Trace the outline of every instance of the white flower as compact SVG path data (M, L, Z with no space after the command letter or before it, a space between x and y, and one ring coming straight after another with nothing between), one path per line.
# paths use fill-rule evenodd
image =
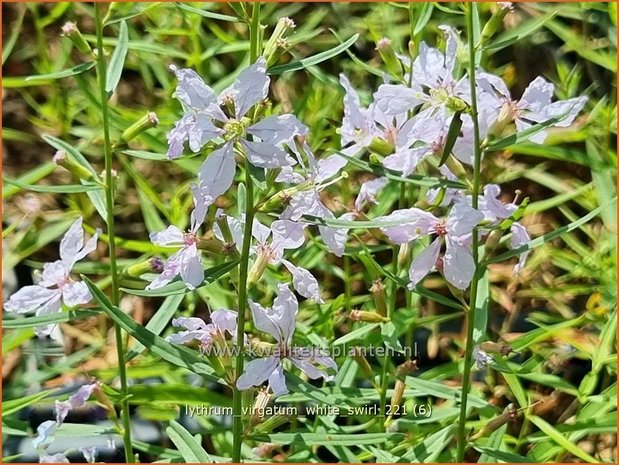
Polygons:
M268 380L268 386L277 397L288 392L283 371L283 361L287 359L304 372L309 378L314 379L321 377L329 382L333 377L327 370L337 371L337 364L329 357L322 354L316 348L306 348L292 347L292 338L296 324L296 317L298 310L298 301L286 284L279 284L278 289L278 294L274 301L272 308L265 308L258 304L251 301L249 303L252 312L254 324L256 328L271 335L277 341L278 347L274 354L268 357L253 360L246 364L244 372L238 379L236 384L238 389L246 390L253 386L257 386Z
M36 284L26 286L11 296L5 306L5 310L10 312L27 313L35 312L36 316L42 316L59 312L63 302L69 308L88 303L92 297L85 283L74 280L69 276L74 264L96 249L98 233L85 242L82 226L82 220L81 216L72 225L66 233L60 243L60 260L45 264ZM49 335L53 330L55 325L35 326L35 334L40 335Z

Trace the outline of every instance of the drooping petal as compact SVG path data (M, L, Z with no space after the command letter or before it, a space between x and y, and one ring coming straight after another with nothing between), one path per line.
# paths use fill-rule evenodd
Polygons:
M271 228L268 227L259 222L256 218L254 220L252 227L252 235L258 242L260 244L265 245L271 233ZM244 225L244 220L242 222Z
M305 268L296 266L290 262L282 259L281 262L290 272L293 278L293 286L298 293L304 297L313 299L316 303L325 303L320 296L320 291L318 283L315 277Z
M221 147L210 154L198 169L199 186L202 190L202 194L204 198L210 197L213 202L227 191L232 184L236 169L236 164L233 149L233 142L229 141Z
M83 454L85 459L87 463L96 463L97 448L96 446L92 446L90 447L80 447L79 450Z
M166 341L176 344L182 344L196 340L201 342L199 343L209 345L212 341L212 337L216 327L212 324L206 324L202 319L193 317L181 317L173 320L172 323L174 327L186 327L188 331L182 331L168 336Z
M170 225L165 230L157 232L150 233L149 237L152 243L159 246L176 246L184 244L184 234L177 226Z
M289 184L298 184L304 181L305 179L301 174L294 172L292 166L282 166L281 170L275 180L275 182Z
M441 243L440 238L436 238L431 244L414 258L409 269L409 278L410 282L408 286L411 290L435 267L440 251Z
M74 307L80 305L86 304L92 300L92 296L87 286L83 281L79 281L65 284L62 288L62 296L64 303L67 307Z
M542 109L543 113L547 116L547 120L554 117L560 117L561 119L554 125L557 127L567 127L571 125L578 114L587 102L587 97L578 97L572 99L554 102Z
M273 115L266 118L247 128L246 132L254 136L258 137L261 141L270 145L279 145L283 143L291 141L294 136L301 136L306 135L308 131L307 127L300 122L294 115L290 114L278 115L280 116Z
M388 181L387 177L381 177L365 182L361 185L358 196L355 201L355 209L360 210L365 202L376 204L376 197L383 188L387 185Z
M27 313L36 311L54 299L59 299L60 291L57 289L48 289L39 285L30 285L22 288L15 293L10 298L4 305L4 309L9 312Z
M191 226L189 231L195 234L203 223L209 207L214 201L215 199L210 196L206 191L193 183L191 186L193 197L194 208L191 214L190 220Z
M181 257L180 270L180 274L188 289L192 290L200 286L204 279L204 269L202 265L196 245L193 244L183 249Z
M184 328L189 331L206 331L208 327L207 323L203 319L195 317L179 317L172 320L172 325L175 327L180 327Z
M432 87L436 87L441 84L446 75L444 64L445 64L445 55L437 49L429 46L424 42L421 42L417 58L413 61L413 82L420 83Z
M260 57L256 62L241 72L231 87L223 91L221 95L228 95L234 98L236 119L239 119L246 114L248 110L258 102L265 99L268 94L270 79L266 73L266 61L264 57Z
M510 230L512 234L510 241L510 248L515 249L529 243L531 239L525 227L520 224L516 222L511 225ZM513 272L515 276L518 275L523 268L530 253L530 249L521 254L518 262L515 266Z
M63 423L68 414L72 409L71 403L68 400L64 401L60 401L56 400L55 402L56 422L59 424Z
M475 264L470 250L470 246L461 244L457 239L447 235L446 238L446 250L444 256L443 273L447 281L458 289L463 290L467 289L472 279L475 268Z
M363 145L368 145L373 136L379 134L368 110L361 107L359 98L356 92L345 75L340 74L340 83L345 90L344 101L344 115L341 128L342 144L344 146L351 142L357 142Z
M504 219L509 217L518 207L512 203L506 204L499 200L500 188L497 184L489 184L484 187L484 194L480 202L480 210L484 213L486 220L495 221L498 219Z
M223 130L214 125L210 114L202 113L196 113L193 118L191 128L188 134L189 136L189 148L195 153L199 152L209 141L223 134Z
M184 144L189 138L194 126L194 115L186 114L179 120L175 124L173 128L168 135L167 140L168 144L167 157L170 160L179 158L184 152Z
M182 249L170 257L164 266L163 272L156 277L150 284L146 286L146 290L156 289L160 288L164 286L174 279L180 272L181 260L183 249Z
M236 387L240 390L246 390L254 386L258 386L268 379L280 364L280 358L273 356L269 357L256 359L247 363L244 368L244 371L238 379L237 378Z
M271 374L268 379L268 388L270 388L273 393L274 397L277 397L288 393L289 391L287 387L285 382L285 378L282 366L280 362L275 368Z
M293 165L295 162L283 149L275 145L263 142L256 142L244 140L241 143L243 144L247 151L246 155L251 164L258 167L265 168L277 168L285 166Z

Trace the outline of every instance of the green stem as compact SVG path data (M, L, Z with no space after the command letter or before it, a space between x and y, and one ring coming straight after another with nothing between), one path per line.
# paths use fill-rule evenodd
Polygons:
M253 223L255 212L253 193L254 188L247 159L245 159L246 192L245 207L245 217L244 232L240 263L238 292L239 298L237 320L236 346L241 349L244 345L245 316L247 305L247 295L250 247L251 248ZM234 384L233 389L233 444L232 463L241 463L241 450L243 435L242 394ZM260 3L256 2L253 5L250 29L250 62L254 63L258 58L260 51L259 39L260 35ZM242 374L244 363L244 354L240 349L236 360L235 371L237 378Z
M470 376L472 361L472 355L474 343L473 334L478 286L480 276L479 257L479 239L477 227L473 230L472 245L472 253L475 266L475 271L471 285L469 307L469 311L466 317L467 330L461 402L457 436L458 440L456 462L463 462L466 443L466 424L468 395L471 383ZM466 14L469 55L469 67L468 72L470 81L471 103L471 116L473 123L474 145L474 167L472 195L472 207L477 210L480 185L481 160L482 152L480 142L480 134L477 108L475 67L476 63L475 57L476 53L473 30L473 5L469 5Z
M116 259L116 247L114 223L114 189L112 173L113 157L112 148L110 140L110 132L108 98L105 88L106 82L106 62L103 45L103 24L101 16L101 5L97 3L95 7L95 15L98 55L97 62L98 87L100 91L104 145L105 175L105 191L107 215L106 219L109 248L110 270L112 285L112 304L118 307L120 299L120 286L118 270ZM127 382L125 355L122 330L119 325L115 323L115 334L119 373L122 397L121 405L122 407L123 439L126 463L134 463L135 459L132 448Z

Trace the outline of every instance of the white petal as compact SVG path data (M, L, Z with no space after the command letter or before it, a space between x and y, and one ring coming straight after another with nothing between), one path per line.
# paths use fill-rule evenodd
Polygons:
M79 448L80 452L82 452L87 463L95 463L96 461L97 448L96 446L93 446L89 447L81 447Z
M431 244L414 258L409 269L409 276L410 282L408 286L411 290L434 268L439 255L441 244L440 238L436 238Z
M271 374L268 379L268 386L272 391L275 397L277 397L288 393L289 391L287 387L285 382L285 378L282 366L280 362L275 368Z
M190 290L192 290L200 286L204 279L204 269L202 265L196 245L192 244L184 249L181 257L180 274L182 279Z
M178 99L188 108L200 109L204 109L216 101L215 92L208 86L204 82L200 76L193 69L178 69L175 67L171 67L177 76L178 82L175 94Z
M83 219L80 217L73 223L63 237L60 243L60 257L65 264L72 264L76 261L75 258L78 253L82 248L84 243L84 232L82 226Z
M360 188L359 193L355 201L355 208L359 211L365 202L373 203L377 203L376 197L388 183L388 179L385 177L380 177L363 183Z
M189 138L194 126L194 116L190 114L186 114L181 119L176 122L174 127L168 135L167 140L168 144L167 157L170 160L178 158L184 153L184 144Z
M457 240L447 235L446 238L446 250L444 257L443 274L448 282L460 290L465 290L469 285L472 279L474 273L475 267L474 261L469 246L460 244Z
M458 202L452 207L447 220L447 231L450 236L461 236L469 234L477 224L484 220L484 214L463 202Z
M554 125L558 127L567 127L571 125L578 114L582 109L587 101L587 97L580 97L567 100L554 102L543 109L545 114L549 119L553 117L560 117L563 118Z
M243 374L237 379L236 385L239 390L246 390L254 386L258 386L268 379L276 368L279 366L280 362L279 358L274 356L270 356L272 357L256 359L251 361L245 365Z
M525 90L519 103L519 107L530 109L532 110L542 108L550 103L554 92L554 85L541 77L536 77Z
M266 308L250 300L248 303L252 312L252 316L256 329L269 334L278 341L283 337L279 327L280 321L279 316L274 313L271 308Z
M410 208L408 209L397 210L386 216L376 218L376 221L392 222L396 221L401 223L399 225L382 227L381 230L388 236L390 240L396 244L405 244L414 240L423 235L427 235L430 229L441 221L430 213L417 208Z
M270 80L266 73L266 60L261 56L255 63L241 72L235 81L232 87L222 92L222 95L228 94L233 96L235 103L235 108L236 118L239 119L246 114L249 109L255 105L258 101L263 100L267 97L269 88Z
M67 283L62 288L62 293L64 304L68 307L74 307L78 305L86 304L92 300L92 296L87 286L84 282L80 281L79 282Z
M54 435L57 429L58 425L55 421L49 420L40 424L37 428L37 437L32 441L32 445L35 449L42 450L46 449L54 440Z
M203 319L195 317L180 317L172 319L172 325L175 327L182 327L190 331L200 331L198 330L205 331L207 328L207 323Z
M330 369L337 373L337 366L333 360L329 357L319 354L320 349L314 348L306 347L304 348L295 348L293 356L290 358L293 364L296 366L311 379L317 379L321 377L327 381L333 380L333 376L326 371ZM320 369L317 365L321 365Z
M227 331L230 335L235 336L237 329L237 312L225 309L220 309L211 313L211 320L214 325L222 332Z
M156 278L147 286L146 285L146 290L156 289L160 288L164 286L174 279L180 272L181 259L183 250L182 248L181 250L170 257L164 266L163 272Z
M257 167L266 168L276 168L295 164L294 160L281 148L266 142L256 142L244 140L242 143L247 150L246 154L250 163Z
M189 148L195 153L199 152L206 144L206 143L223 134L223 130L214 125L210 114L202 113L198 113L193 116L191 127L188 133L189 144Z
M423 99L420 90L401 85L387 84L382 84L374 95L377 108L388 115L398 115L407 112L423 102Z
M316 303L324 303L320 296L320 291L318 283L316 279L307 269L300 267L294 265L288 261L282 259L281 262L291 272L293 279L293 285L296 291L301 295L307 298L313 299Z
M22 288L15 293L10 298L4 305L4 309L9 312L25 313L34 312L51 301L59 298L60 292L58 289L50 289L37 285L30 285Z
M304 231L306 224L287 220L276 220L271 225L271 230L273 233L273 244L276 248L280 247L283 249L297 249L302 246L305 241Z
M61 260L57 260L57 261L49 263L44 264L42 273L41 278L37 283L39 286L48 287L56 286L59 282L65 281L63 280L68 276L69 272L65 263Z
M510 229L512 235L510 241L510 248L515 249L529 243L531 239L525 227L518 223L513 223ZM514 275L518 275L524 266L528 257L530 250L525 252L520 255L519 260L513 271Z
M201 165L198 170L199 185L203 190L202 195L212 198L213 201L226 192L232 184L236 169L236 164L233 151L233 146L231 140L220 148L212 152Z
M337 257L341 257L344 253L345 249L345 245L348 239L348 228L338 228L323 226L319 226L319 231L322 239L332 253L334 253ZM338 218L341 220L350 221L354 220L354 213L345 213Z
M289 142L295 136L306 135L308 130L294 115L288 114L277 116L270 116L247 128L247 133L257 137L263 142L273 145L278 145L285 142Z
M159 246L172 246L184 244L184 235L182 231L175 226L172 225L162 231L150 233L149 237L152 243Z
M335 154L324 159L318 160L316 166L314 177L314 182L320 183L335 176L345 167L349 160L339 155Z
M191 214L191 227L190 232L195 233L203 223L209 206L216 200L208 194L205 189L193 184L192 183L191 188L193 196L194 209Z
M298 302L296 298L289 288L287 284L278 284L278 294L273 303L273 311L278 317L278 326L281 334L281 338L277 340L281 343L288 343L291 341L296 325L296 317L298 310Z
M383 167L402 173L403 176L407 176L414 172L418 163L422 160L424 156L431 153L429 147L417 147L419 148L407 149L399 149L393 154L388 156L383 159Z

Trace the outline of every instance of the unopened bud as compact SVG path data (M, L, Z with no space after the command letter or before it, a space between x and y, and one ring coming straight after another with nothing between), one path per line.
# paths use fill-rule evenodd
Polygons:
M76 23L72 22L67 22L62 26L61 31L61 36L68 37L78 49L81 53L88 54L92 54L92 50L90 46L86 41L77 27Z
M159 120L155 112L149 112L133 124L122 133L121 138L124 142L128 142L132 140L139 135L145 131L151 128L159 126Z
M248 274L247 280L248 286L252 285L257 283L266 269L269 263L270 259L267 252L263 249L259 250L257 258L254 263Z
M505 356L509 355L513 351L509 345L504 342L496 342L489 341L480 343L480 348L484 351L488 353L493 353L500 354Z
M267 458L276 448L277 450L278 445L273 443L263 443L251 449L252 453L258 457L262 459Z
M386 322L390 319L386 317L374 312L363 311L357 310L352 310L349 315L349 317L351 320L359 322L359 321L366 322L375 323Z
M74 159L73 157L69 155L63 150L58 150L53 157L53 160L56 165L64 168L78 178L87 181L96 181L96 175Z
M389 412L394 412L398 410L398 406L400 405L402 401L405 388L405 384L402 379L398 378L396 381L390 403L391 407ZM393 415L388 415L390 419Z
M379 315L383 316L383 317L387 315L387 304L385 292L385 287L381 280L375 280L370 289Z
M412 359L406 361L400 365L396 369L396 374L397 378L403 378L408 375L418 370L418 364L417 359Z
M496 417L491 420L478 431L475 435L471 437L471 440L475 440L482 437L487 435L495 431L499 428L507 423L516 421L519 412L515 409L514 405L510 403L499 416Z
M447 158L445 164L450 171L459 179L467 179L467 174L461 162L454 157L451 153Z
M468 109L469 105L462 99L454 96L450 96L445 99L445 106L449 109L455 112L462 112Z
M267 66L272 66L286 50L289 46L289 44L286 40L286 36L295 26L294 21L289 18L285 17L279 19L273 32L264 48L264 55L267 61Z
M403 73L401 63L397 57L393 48L391 44L391 40L387 38L382 38L376 42L376 49L381 57L387 69L392 75L396 76L401 77Z
M501 237L503 237L503 231L499 229L493 229L488 235L485 243L485 247L486 253L488 253L496 248L500 241Z
M100 386L99 382L97 382L93 392L97 400L108 412L108 414L111 418L116 419L117 417L116 409L108 397L103 391Z
M349 355L353 357L354 359L359 365L367 379L372 380L374 379L374 374L371 366L368 361L359 347L354 347L349 351Z
M206 239L200 238L197 243L197 248L214 254L225 254L227 250L226 244L219 240L215 238Z
M164 263L162 259L158 257L153 257L151 258L132 265L127 268L127 275L135 277L138 277L146 273L159 273L163 272L164 267Z
M392 154L394 150L394 145L390 142L382 138L374 137L370 143L368 147L370 151L382 156L386 156Z
M511 2L497 2L497 9L485 25L482 31L480 40L482 44L486 43L496 32L507 14L513 11L513 6Z
M410 251L411 247L409 242L404 244L399 247L397 262L399 267L402 268L406 268L408 264L409 260Z

